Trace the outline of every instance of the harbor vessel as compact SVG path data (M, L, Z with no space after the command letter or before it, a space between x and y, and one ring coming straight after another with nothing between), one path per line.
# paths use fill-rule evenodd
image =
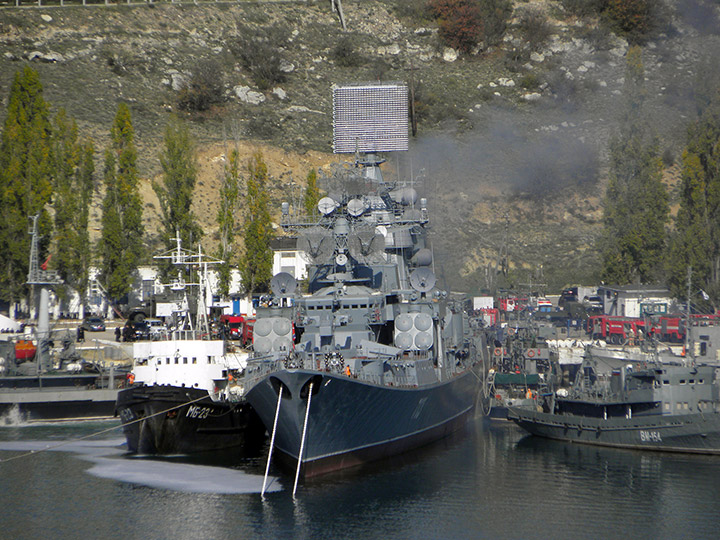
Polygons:
M13 421L22 422L109 418L113 416L118 389L125 383L125 372L113 367L105 368L98 364L84 361L75 351L72 338L68 335L63 338L57 337L59 347L52 357L49 350L47 356L37 353L19 358L15 355L16 347L13 341L0 341L0 416Z
M246 396L271 434L271 450L305 479L404 452L439 439L461 428L474 409L480 386L478 350L461 303L437 288L432 266L432 252L425 233L429 221L426 199L417 199L416 180L385 182L379 167L383 161L376 152L402 150L407 148L407 88L401 85L374 85L333 88L335 153L357 153L354 165L335 172L325 180L329 196L320 199L314 216L283 205L282 227L297 239L298 247L309 260L307 293L300 291L292 274L278 273L271 282L272 297L257 309L253 340L254 352L248 363L248 376L254 379Z
M488 345L488 362L482 396L483 412L486 417L497 420L507 420L508 407L535 408L541 395L551 391L557 383L559 370L556 357L550 350L544 340L538 337L532 325L522 324L514 321L501 328L495 326L484 328L485 341Z
M125 375L111 363L107 369L97 362L87 362L77 353L72 335L68 332L56 331L51 328L49 318L49 289L62 283L57 273L39 264L39 237L37 224L38 214L31 218L31 246L27 284L36 288L37 310L37 322L27 326L24 334L5 333L4 340L0 340L0 418L6 418L8 423L38 421L88 419L112 417L118 389L124 382Z
M247 352L228 351L226 341L202 339L194 333L177 331L170 339L134 342L134 364L130 375L133 385L118 392L116 410L122 422L128 452L142 454L190 454L255 444L264 441L265 427L244 398L243 374Z
M508 417L531 434L554 439L586 444L648 450L712 454L720 454L720 402L716 367L704 365L690 365L659 363L639 367L630 365L612 371L608 378L593 370L592 363L589 359L583 365L575 385L569 390L562 389L550 395L535 409L510 407Z
M206 298L210 295L206 267L216 261L203 255L201 250L194 252L183 249L178 236L176 249L155 258L170 258L174 264L197 271L198 283L184 282L181 272L169 287L177 297L168 332L155 339L133 343L133 367L129 377L130 386L117 395L116 412L122 421L128 452L142 454L191 454L259 444L264 440L265 427L245 399L245 373L247 354L210 330ZM195 299L195 314L190 311L191 297ZM187 294L194 289L197 295Z

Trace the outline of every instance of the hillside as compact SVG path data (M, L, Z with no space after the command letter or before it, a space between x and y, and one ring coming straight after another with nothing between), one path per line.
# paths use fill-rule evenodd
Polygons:
M81 134L103 149L119 100L130 104L138 144L147 230L156 231L158 205L149 183L160 173L158 155L168 114L176 111L188 120L198 143L200 171L194 210L202 222L210 250L214 241L218 189L224 154L235 145L244 157L261 148L269 165L276 204L301 186L310 168L321 168L340 158L331 154L332 123L331 85L381 80L414 82L419 103L419 130L407 155L390 157L391 167L397 159L403 173L417 176L434 212L433 231L438 274L447 287L474 292L489 285L500 250L507 249L515 284L545 281L555 289L565 282L595 279L607 140L615 133L622 102L627 42L598 27L598 21L570 17L559 2L547 0L516 1L514 17L501 42L461 55L442 46L434 24L395 0L343 1L348 31L344 33L328 2L282 2L184 5L168 4L0 9L0 115L4 116L13 73L28 61L40 74L46 98L54 108L63 107L77 120ZM675 1L672 23L642 48L647 94L645 105L648 123L669 158L680 156L687 124L695 115L694 96L705 75L714 72L712 61L720 47L719 24L708 24L720 7L700 0ZM178 110L180 87L205 66L223 87L222 100L201 113ZM244 60L254 43L256 55L271 50L278 82L262 85ZM547 23L548 38L532 44L520 24L525 10L539 11ZM671 166L665 174L672 189L678 169ZM99 220L100 179L92 218ZM152 233L148 234L149 254L158 250ZM710 9L701 20L694 16L699 5Z

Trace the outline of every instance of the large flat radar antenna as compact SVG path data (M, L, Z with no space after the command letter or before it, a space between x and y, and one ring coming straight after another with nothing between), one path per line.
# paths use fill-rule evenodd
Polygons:
M377 84L350 86L333 86L333 153L354 153L358 152L369 153L395 151L406 151L408 147L408 90L405 85L381 83Z

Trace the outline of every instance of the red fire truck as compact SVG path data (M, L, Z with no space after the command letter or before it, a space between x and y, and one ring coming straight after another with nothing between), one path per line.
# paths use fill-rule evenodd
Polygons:
M616 316L602 315L588 317L587 324L587 331L593 339L601 339L613 344L621 344L641 337L645 330L645 321L642 319Z

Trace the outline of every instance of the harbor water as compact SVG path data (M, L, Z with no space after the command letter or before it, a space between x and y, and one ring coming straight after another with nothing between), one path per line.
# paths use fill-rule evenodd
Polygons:
M401 538L433 539L620 538L719 538L720 527L720 457L649 453L582 446L528 437L511 423L490 423L478 417L470 421L463 433L414 453L353 471L301 483L293 498L293 474L271 468L270 489L261 498L267 448L252 456L233 453L212 460L180 458L152 459L125 456L122 436L116 421L21 425L6 421L0 429L0 504L2 510L1 539L139 538L167 539L332 538L382 539Z

